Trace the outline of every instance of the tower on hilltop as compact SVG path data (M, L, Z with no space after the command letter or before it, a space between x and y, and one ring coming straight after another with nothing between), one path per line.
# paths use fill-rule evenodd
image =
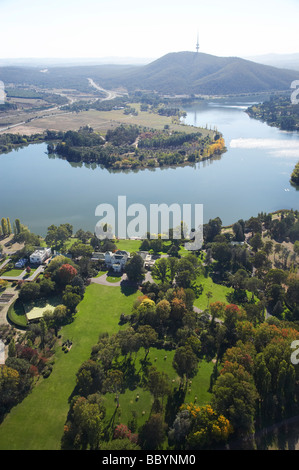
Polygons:
M199 37L197 32L197 37L196 50L197 54L199 51Z

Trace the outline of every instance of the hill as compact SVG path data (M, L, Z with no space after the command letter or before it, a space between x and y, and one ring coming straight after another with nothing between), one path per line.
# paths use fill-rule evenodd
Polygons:
M288 90L292 81L299 78L299 72L272 67L236 57L219 57L202 53L180 52L168 54L147 65L126 71L122 76L122 84L129 89L139 88L155 90L160 92L182 94L230 94Z
M119 87L124 87L130 91L141 89L146 90L153 90L167 94L183 94L224 95L246 93L255 93L290 90L291 81L299 79L299 71L282 69L236 57L219 57L203 53L187 52L178 52L168 54L146 65L101 65L50 67L45 72L36 67L0 67L0 78L4 83L27 84L50 88L75 88L81 90L91 90L87 78L92 78L95 82L108 89Z

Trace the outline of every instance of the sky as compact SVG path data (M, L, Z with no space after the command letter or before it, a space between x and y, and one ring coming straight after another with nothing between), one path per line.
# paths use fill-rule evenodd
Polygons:
M246 57L272 53L299 53L298 34L299 0L129 0L0 0L0 58L91 58L114 57L157 58L170 52L187 51L195 51L198 33L201 52L222 56L235 56Z

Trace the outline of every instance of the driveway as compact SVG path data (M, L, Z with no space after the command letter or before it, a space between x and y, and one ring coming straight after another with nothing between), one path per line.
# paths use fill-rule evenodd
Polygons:
M117 282L114 282L112 283L108 281L107 280L107 275L106 273L101 276L95 278L91 278L91 283L94 283L107 286L111 286L120 287L121 283L122 282L127 280L127 276L128 275L124 274L118 279L121 279Z

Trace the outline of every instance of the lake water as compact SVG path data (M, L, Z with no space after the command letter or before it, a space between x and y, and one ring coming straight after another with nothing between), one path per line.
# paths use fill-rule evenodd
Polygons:
M127 204L138 203L145 205L148 210L151 203L203 204L204 222L212 218L219 216L225 226L242 218L245 220L262 212L270 212L280 209L298 209L299 193L289 182L291 173L299 157L299 134L283 132L250 118L244 111L248 104L224 104L210 103L186 109L187 113L184 123L205 127L217 128L223 134L228 151L219 158L212 159L189 167L123 172L116 173L94 166L69 164L66 160L47 156L46 151L46 144L36 144L0 156L0 217L10 217L11 222L17 217L35 233L45 235L48 225L67 222L72 224L75 231L79 228L93 231L98 220L94 213L98 204L109 203L117 207L118 196L127 196Z

